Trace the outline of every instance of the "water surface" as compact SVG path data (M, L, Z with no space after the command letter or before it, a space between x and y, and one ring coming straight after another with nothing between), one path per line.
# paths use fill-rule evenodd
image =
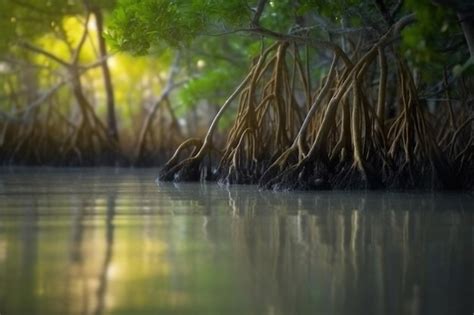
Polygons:
M275 193L258 191L254 186L220 187L214 184L155 184L155 170L75 169L0 169L0 315L141 314L472 314L473 198L467 194L452 193L314 192Z

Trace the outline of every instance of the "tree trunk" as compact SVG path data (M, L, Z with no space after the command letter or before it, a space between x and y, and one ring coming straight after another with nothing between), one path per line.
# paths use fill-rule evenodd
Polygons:
M458 15L465 38L468 45L471 58L472 59L474 59L474 12L470 11L467 12L458 12Z
M110 73L107 61L107 52L105 40L103 36L103 16L101 11L99 8L95 8L91 11L95 17L98 37L99 50L104 81L104 85L106 93L107 115L107 125L109 136L113 139L117 141L119 140L116 120L115 109L114 91Z

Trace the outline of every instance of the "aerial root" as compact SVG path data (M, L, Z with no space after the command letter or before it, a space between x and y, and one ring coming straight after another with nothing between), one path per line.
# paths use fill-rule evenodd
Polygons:
M474 119L469 115L454 117L456 128L445 126L441 132L434 132L435 117L418 98L418 92L407 64L399 54L389 55L383 49L391 37L386 34L353 63L345 56L335 55L328 74L317 88L308 86L309 78L304 71L296 47L291 54L286 54L288 43L280 42L274 45L251 68L247 77L233 95L239 95L238 111L229 135L215 174L218 180L227 183L250 184L258 183L260 188L278 190L294 190L405 188L437 188L470 187L474 186L472 126ZM203 178L202 164L204 156L209 154L211 128L204 142L190 142L184 147L193 145L198 152L179 162L181 146L160 173L160 180L198 180ZM386 109L389 95L395 95L398 110L389 117ZM372 84L372 77L379 77L379 84ZM396 62L392 64L387 62L388 57L394 58ZM388 85L388 80L395 77L396 82ZM395 69L397 76L389 75ZM388 90L395 85L396 91ZM292 66L288 66L289 61L293 60Z
M173 155L159 172L158 177L158 181L174 181L172 180L184 181L188 180L193 181L199 180L200 175L199 166L204 156L204 154L199 155L194 153L201 150L203 145L201 139L191 138L183 142L177 149ZM190 156L179 163L179 158L182 152L191 149L192 149Z

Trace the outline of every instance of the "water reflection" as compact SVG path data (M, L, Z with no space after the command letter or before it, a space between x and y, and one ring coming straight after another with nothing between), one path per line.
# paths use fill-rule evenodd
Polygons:
M220 187L213 185L188 184L156 186L153 181L154 172L143 170L52 170L18 169L11 173L0 169L0 314L314 314L470 314L472 291L472 198L462 194L341 193L335 192L311 193L284 193L260 192L250 186Z

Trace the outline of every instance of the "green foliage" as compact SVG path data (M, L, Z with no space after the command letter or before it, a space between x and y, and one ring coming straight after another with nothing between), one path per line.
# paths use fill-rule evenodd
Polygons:
M121 50L142 54L149 53L151 49L158 49L166 45L177 47L188 44L198 35L217 29L222 25L240 25L248 17L246 3L240 0L204 0L120 0L118 8L114 12L108 34L108 38L115 47Z
M464 63L467 58L467 50L465 51L454 48L449 49L449 45L455 47L463 44L464 38L461 30L458 24L454 11L447 7L436 5L427 0L422 1L416 0L406 0L404 9L409 12L414 12L418 21L405 29L402 33L402 43L401 50L414 66L423 69L423 77L427 80L438 77L444 70L444 66L450 67Z
M187 112L193 109L200 104L200 101L205 100L212 106L220 106L243 77L248 68L249 60L257 54L261 50L260 42L255 42L245 37L235 37L231 39L227 37L208 37L203 41L194 41L188 49L182 51L183 59L181 63L183 69L191 78L176 92L176 96L172 103L177 104L176 109L177 116L185 116ZM233 118L232 113L228 112L224 116L221 122L227 121L227 124L218 124L223 128L229 127Z
M359 5L365 1L349 0L302 0L299 7L298 11L301 15L310 12L315 11L323 16L328 17L340 17L346 10L354 7Z
M179 99L180 104L184 105L183 109L186 110L195 105L198 100L207 99L216 99L216 96L225 96L228 92L230 88L229 83L235 80L228 80L241 73L237 70L230 67L215 67L197 77L192 79L180 90Z

